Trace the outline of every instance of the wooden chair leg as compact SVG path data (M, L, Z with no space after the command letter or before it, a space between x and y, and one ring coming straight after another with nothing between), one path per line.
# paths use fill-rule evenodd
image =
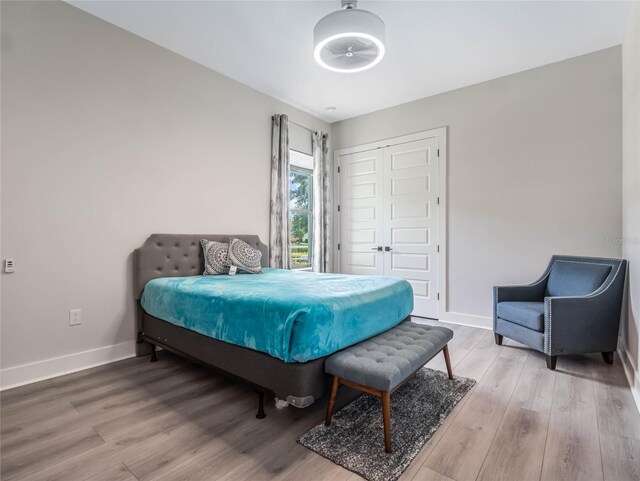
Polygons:
M546 355L545 358L546 358L546 362L547 368L551 370L555 370L556 369L557 359L557 355L552 356Z
M335 404L335 400L337 393L339 385L339 377L334 375L333 379L331 391L330 396L328 403L327 413L326 414L325 425L328 426L331 424L331 420L333 415Z
M614 358L614 352L612 351L608 351L610 352L602 352L602 354L604 361L608 364L613 364Z
M448 374L449 379L453 380L453 375L452 370L449 353L448 349L448 345L445 345L442 351L443 351L444 356Z
M391 436L390 407L390 393L387 391L381 393L381 397L383 414L384 431L385 443L385 451L388 453L392 453Z

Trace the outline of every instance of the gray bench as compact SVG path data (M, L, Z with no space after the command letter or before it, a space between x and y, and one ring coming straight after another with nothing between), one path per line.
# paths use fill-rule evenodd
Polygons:
M325 362L325 371L334 377L327 411L325 425L330 425L333 414L338 386L343 385L380 397L382 403L386 452L391 453L390 408L390 394L441 351L444 355L449 379L453 379L447 343L453 338L453 332L448 328L416 324L410 321L406 321L388 331L332 355Z

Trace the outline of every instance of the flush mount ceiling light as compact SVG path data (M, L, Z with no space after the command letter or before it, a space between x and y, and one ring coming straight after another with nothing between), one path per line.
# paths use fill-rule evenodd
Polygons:
M342 0L342 10L334 12L322 18L316 25L314 29L314 59L321 66L331 71L344 73L359 72L370 68L378 64L382 59L385 53L384 41L385 33L385 24L378 16L368 11L356 9L358 0Z

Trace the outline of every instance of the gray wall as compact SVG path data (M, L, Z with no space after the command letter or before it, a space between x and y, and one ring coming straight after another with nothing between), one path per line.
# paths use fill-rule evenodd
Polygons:
M629 260L629 296L627 308L628 315L622 330L623 339L622 348L626 351L628 372L637 402L640 408L640 356L639 352L640 338L640 2L632 5L627 31L623 43L623 218L622 255Z
M332 125L332 146L338 149L444 126L449 128L448 189L448 309L458 321L487 325L492 308L492 285L534 281L543 270L552 254L619 256L622 248L615 242L622 234L621 48L616 47L343 121ZM603 238L615 239L613 244L603 243Z
M2 187L2 258L15 257L16 273L2 276L2 369L112 345L97 356L90 354L57 362L60 369L73 369L77 364L107 358L113 353L126 353L134 337L134 315L131 288L131 253L152 232L215 233L253 233L268 241L271 132L271 114L286 113L297 122L314 129L330 130L326 123L61 2L2 2ZM82 308L83 326L68 326L68 309ZM30 376L47 375L47 365L30 369Z

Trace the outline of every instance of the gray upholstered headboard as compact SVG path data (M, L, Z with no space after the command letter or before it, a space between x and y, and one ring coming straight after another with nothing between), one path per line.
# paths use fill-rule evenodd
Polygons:
M204 268L204 260L200 240L204 238L210 240L228 243L230 235L164 234L152 234L141 247L135 250L133 259L134 279L134 296L136 300L140 299L146 283L153 279L163 277L172 277L202 275ZM260 241L259 237L255 235L231 235L235 237L241 239L262 252L262 266L267 267L269 262L268 255L268 247Z

